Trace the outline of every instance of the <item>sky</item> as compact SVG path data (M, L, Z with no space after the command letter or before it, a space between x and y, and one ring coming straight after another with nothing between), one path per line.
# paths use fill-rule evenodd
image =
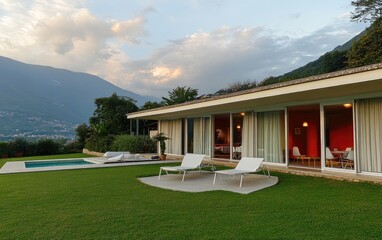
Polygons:
M246 81L260 81L269 76L277 76L302 66L349 40L368 26L363 23L350 22L350 15L354 8L351 4L351 0L146 0L0 0L0 55L31 64L45 65L80 72L84 72L96 75L122 88L143 95L158 97L168 96L168 92L179 86L191 87L199 90L199 95L213 93L234 83Z

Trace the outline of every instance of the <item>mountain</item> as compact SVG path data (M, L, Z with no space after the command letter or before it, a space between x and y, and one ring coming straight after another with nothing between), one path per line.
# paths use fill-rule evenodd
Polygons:
M130 91L124 90L116 86L97 76L44 66L33 65L23 63L4 57L0 57L0 139L10 139L18 136L25 137L73 137L75 125L86 122L92 114L95 108L94 99L101 97L108 97L115 93L120 96L125 96L130 97L136 100L138 107L147 101L159 101L156 98L139 95Z
M348 67L347 62L348 59L347 54L354 44L367 34L368 34L368 29L366 29L342 45L335 47L332 51L328 52L321 56L317 59L303 66L282 75L277 77L272 77L263 81L261 85L267 85L268 83L272 83L285 81L317 75L336 71L341 70Z
M319 57L318 59L308 63L305 65L277 77L271 76L259 82L246 80L246 81L234 83L234 84L227 88L221 89L213 94L205 95L201 97L207 97L226 94L244 90L254 88L252 87L264 86L291 80L308 77L321 74L337 71L351 67L348 63L349 59L348 54L353 50L355 46L365 38L369 36L370 39L375 39L378 49L380 49L380 42L381 36L370 36L370 28L367 28L344 44L336 47L332 50ZM379 58L374 57L372 62L368 62L364 65L380 62ZM381 26L376 32L382 32L382 23ZM373 48L371 52L376 52ZM380 55L378 51L375 55ZM363 48L361 48L361 54Z

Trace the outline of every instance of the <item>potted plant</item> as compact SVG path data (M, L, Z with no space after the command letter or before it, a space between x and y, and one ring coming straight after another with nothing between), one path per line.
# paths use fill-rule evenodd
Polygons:
M163 133L157 133L152 139L153 141L161 143L160 144L160 156L159 156L161 160L165 160L166 158L165 149L166 151L166 145L165 140L169 140L170 138L164 135L166 134Z

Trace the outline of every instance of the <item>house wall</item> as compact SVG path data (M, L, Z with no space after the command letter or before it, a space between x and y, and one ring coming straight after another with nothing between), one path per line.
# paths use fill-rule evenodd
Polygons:
M381 149L373 143L365 145L363 148L359 146L354 146L354 128L362 128L366 137L375 131L376 127L372 129L367 129L359 125L360 121L357 121L358 125L354 127L353 117L353 109L343 110L329 109L333 106L341 106L341 104L328 105L325 101L323 126L325 129L323 137L320 133L321 121L319 107L318 103L307 105L288 107L288 149L291 156L293 146L298 146L300 150L301 154L313 157L321 157L321 148L326 147L321 145L321 136L322 138L322 144L327 145L332 151L335 147L339 150L343 150L348 147L353 147L360 155L364 152L367 146L368 154L374 154ZM215 155L211 157L230 157L230 134L229 113L214 115L214 128L207 131L215 135L215 139L218 139L216 129L224 129L226 139L220 143L214 142L210 140L206 141L215 147ZM374 165L382 164L382 159L378 158L369 164L368 156L361 158L356 155L358 161L355 165L358 172L369 172L382 173L382 170ZM174 132L178 133L178 128L170 128L170 123L177 120L171 121L162 121L162 123L167 122L168 127L167 131L169 135L174 136L172 139L174 140L182 138L174 135ZM365 167L364 169L359 167L364 162L368 162L369 165L374 164L370 169ZM226 151L222 151L224 156L217 155L216 148L223 149L226 147ZM304 121L308 122L308 128L302 125ZM374 125L382 127L377 120ZM233 126L240 124L234 121ZM253 139L258 138L255 133ZM362 114L367 117L370 114ZM173 150L179 146L173 146ZM284 161L277 163L286 163ZM355 108L354 112L358 112ZM243 127L242 131L246 131Z

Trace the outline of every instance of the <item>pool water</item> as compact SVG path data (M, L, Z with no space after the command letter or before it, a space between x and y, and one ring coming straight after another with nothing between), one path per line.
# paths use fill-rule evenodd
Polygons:
M73 159L71 160L61 160L43 161L35 161L25 162L25 167L28 168L37 168L44 167L63 166L73 166L82 165L95 164L90 162L85 161L82 159Z

